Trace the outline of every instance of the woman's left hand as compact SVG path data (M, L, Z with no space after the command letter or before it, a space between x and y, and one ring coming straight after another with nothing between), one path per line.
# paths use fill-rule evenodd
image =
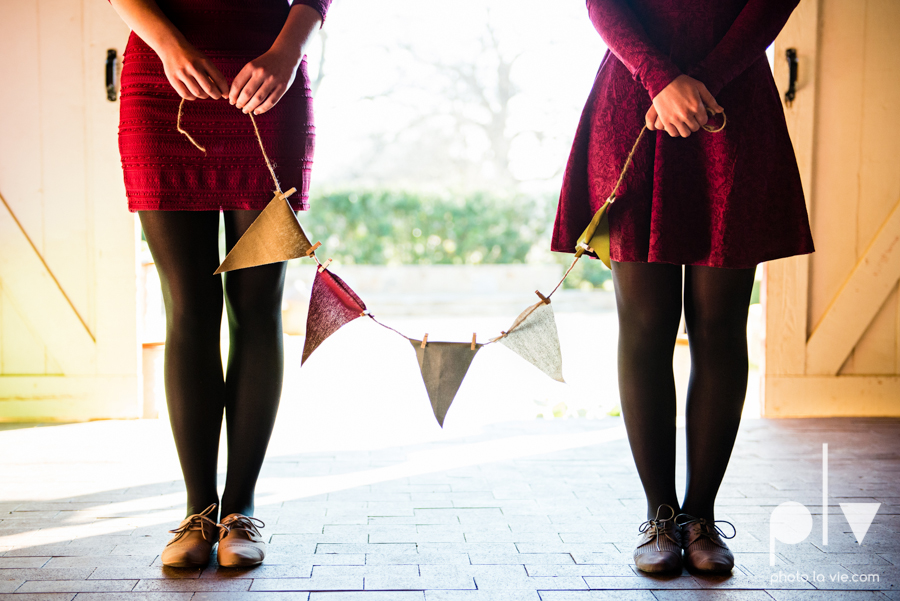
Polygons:
M255 115L263 114L273 107L293 84L302 56L272 49L261 56L246 64L232 82L228 98L230 103L246 114L251 112Z

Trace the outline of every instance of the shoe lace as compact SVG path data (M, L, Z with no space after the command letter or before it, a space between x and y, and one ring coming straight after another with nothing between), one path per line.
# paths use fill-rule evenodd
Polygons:
M654 538L655 545L657 551L661 551L659 540L661 534L663 534L673 542L678 544L664 529L667 522L672 521L675 517L675 510L667 504L663 504L658 507L655 518L647 520L639 525L639 532L642 534L647 533ZM671 513L669 518L660 519L660 513L663 508L667 508Z
M725 539L733 539L736 535L736 528L732 523L726 520L707 520L704 518L698 518L684 513L675 516L675 524L682 528L688 525L696 523L700 526L699 531L699 536L703 536L712 539L713 536L717 535ZM729 537L718 525L719 523L728 524L732 529L732 533ZM686 518L681 520L678 518Z
M243 529L248 530L259 536L260 536L259 528L265 528L265 523L261 520L255 517L240 515L230 516L218 525L225 536L233 529Z
M214 530L216 525L212 520L207 517L217 508L217 504L214 503L199 514L194 514L190 516L177 528L169 531L170 533L179 535L179 537L191 530L199 530L204 538L207 542L216 542L208 540L204 523L208 523Z

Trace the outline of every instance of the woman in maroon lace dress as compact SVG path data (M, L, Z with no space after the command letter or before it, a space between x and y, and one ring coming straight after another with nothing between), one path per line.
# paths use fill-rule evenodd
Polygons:
M224 375L219 343L223 304L223 280L213 274L219 263L218 245L219 213L224 212L226 246L230 249L270 200L273 186L246 112L254 113L267 151L285 185L302 191L291 199L294 210L306 210L313 145L312 103L304 56L305 44L324 19L330 0L214 0L110 0L132 31L125 53L121 82L120 149L130 210L137 211L161 279L167 316L165 379L168 410L187 490L187 515L162 553L163 565L183 567L205 566L217 542L219 566L255 566L265 558L265 545L258 529L264 525L253 517L255 488L275 419L282 386L283 364L281 305L284 276L284 263L229 272L223 278L231 343ZM223 413L227 430L229 461L218 523L217 460ZM207 151L204 155L174 128L180 100L187 99L183 124Z
M608 46L578 128L566 171L553 237L553 251L574 252L578 237L612 190L627 155L645 122L652 133L640 143L630 170L609 213L612 267L619 315L619 378L621 403L632 451L648 502L647 515L634 555L636 566L645 571L681 570L682 563L699 571L729 571L734 559L715 523L714 504L739 427L748 373L746 322L755 269L760 262L814 251L797 165L765 51L782 28L799 0L586 0L590 18ZM686 420L688 485L682 504L675 490L676 405L672 358L683 303L692 361ZM719 134L700 130L709 120L720 126L723 109L728 123Z

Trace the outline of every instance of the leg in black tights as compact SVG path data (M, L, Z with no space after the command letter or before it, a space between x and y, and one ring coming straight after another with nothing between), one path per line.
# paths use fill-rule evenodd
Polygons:
M613 262L613 270L619 325L618 358L618 376L622 410L630 445L647 499L648 519L654 517L660 504L668 504L678 512L679 506L675 485L676 433L676 397L673 368L673 352L681 315L682 268L676 265L645 263L625 263Z
M756 269L725 269L688 265L685 272L684 304L692 364L686 409L687 470L687 488L682 511L693 516L713 520L715 499L729 461L738 430L746 392L748 372L748 354L746 333L748 310Z
M225 415L228 444L228 458L226 482L220 515L225 516L235 513L252 516L254 509L254 492L274 425L281 394L284 365L281 309L286 263L277 263L225 273L225 295L230 337L230 346L225 383ZM229 251L258 215L260 211L232 211L225 213L226 243Z
M218 503L217 484L217 457L223 415L225 387L220 352L220 335L223 296L221 279L213 274L218 264L218 211L146 211L139 214L143 228L161 280L167 319L165 354L165 387L169 417L187 490L187 515L199 513L212 503Z
M696 517L714 518L714 501L734 444L746 390L747 362L746 320L755 269L735 270L690 266L685 269L684 302L692 360L692 369L687 403L688 487L682 511ZM648 503L648 517L655 515L657 506L664 503L679 509L674 483L675 467L675 420L676 412L672 357L681 309L681 267L676 265L613 262L613 271L619 319L619 382L622 407L630 444Z
M197 513L218 500L216 485L218 448L224 409L228 440L228 467L220 514L224 517L232 513L253 515L253 495L275 419L281 391L283 368L283 353L280 311L285 269L283 263L230 272L225 277L225 297L229 319L230 345L227 372L223 379L220 340L223 299L222 278L212 275L219 263L218 248L218 212L140 212L142 224L161 279L167 315L167 335L165 365L166 394L172 428L187 489L188 500L187 515ZM226 240L229 250L257 216L260 211L234 211L225 213Z

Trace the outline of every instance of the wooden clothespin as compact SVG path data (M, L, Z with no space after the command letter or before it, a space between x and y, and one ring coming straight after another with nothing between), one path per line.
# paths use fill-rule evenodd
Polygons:
M473 333L470 349L473 351L476 350L477 342L477 334Z
M317 241L311 248L306 251L306 255L308 256L312 256L319 247L320 247L322 243Z
M428 334L426 333L423 337L420 347L423 349L426 348L428 338Z
M292 188L285 192L281 193L281 198L285 200L289 197L296 192L296 188Z
M330 259L327 259L325 263L320 265L317 272L321 273L331 264L333 259L329 258Z
M540 291L536 290L535 292L540 298L543 303L548 305L551 303L550 299L544 296Z

